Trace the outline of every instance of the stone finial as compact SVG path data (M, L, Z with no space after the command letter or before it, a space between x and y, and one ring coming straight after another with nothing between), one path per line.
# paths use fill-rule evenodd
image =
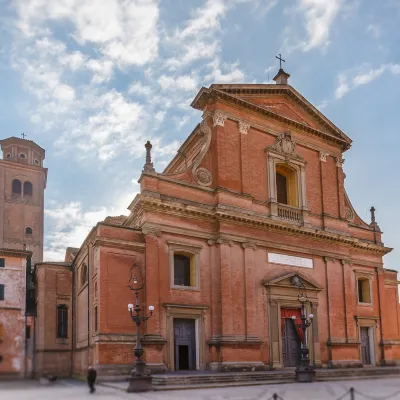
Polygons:
M287 85L288 83L288 79L290 76L291 75L287 73L281 68L280 68L277 74L273 79L276 83L276 84Z
M146 162L144 166L143 172L155 172L155 170L153 164L151 160L151 155L152 143L151 145L150 141L147 141L145 145L146 151Z
M380 229L377 223L376 224L375 212L376 210L374 206L373 205L370 209L371 216L371 220L370 227L374 228L375 230L379 231Z

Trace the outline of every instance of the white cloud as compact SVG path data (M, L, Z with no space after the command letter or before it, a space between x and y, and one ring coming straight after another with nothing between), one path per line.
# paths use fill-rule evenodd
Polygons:
M153 90L151 86L145 85L141 82L140 81L136 81L132 83L129 88L128 91L130 94L142 95L143 96L148 97L153 94Z
M18 26L27 37L38 36L49 30L49 22L54 21L59 23L66 22L73 25L71 36L79 45L92 44L97 45L100 53L107 59L122 67L132 65L144 65L156 57L158 50L158 30L157 26L159 13L157 0L131 0L127 1L107 0L98 1L92 0L16 0L15 4L19 17Z
M373 68L368 64L363 65L363 66L343 72L338 75L338 85L335 91L335 98L340 99L351 90L352 90L360 86L365 85L380 77L384 72L388 71L393 74L400 74L400 64L384 64L377 68Z
M212 62L207 65L212 70L205 78L206 82L220 83L224 83L243 82L245 76L242 70L240 70L238 61L230 64L225 63L221 65L221 61L218 58Z
M367 33L371 33L377 39L381 37L382 33L381 27L379 25L373 24L369 24L366 29Z
M170 76L162 75L158 81L159 84L163 90L170 90L172 89L177 90L192 91L198 88L198 84L197 80L193 77L188 75L183 75L175 78Z
M307 33L307 38L299 43L295 46L306 52L315 48L327 46L329 43L329 36L330 30L342 6L342 0L299 0L299 1L296 11L304 14L305 20L305 26Z
M104 220L108 216L129 215L127 208L137 193L130 190L130 192L118 197L118 201L114 206L108 207L98 207L85 210L83 205L79 202L60 203L50 202L45 211L46 225L48 228L45 237L44 261L62 261L64 258L66 247L80 247L92 228L99 222Z

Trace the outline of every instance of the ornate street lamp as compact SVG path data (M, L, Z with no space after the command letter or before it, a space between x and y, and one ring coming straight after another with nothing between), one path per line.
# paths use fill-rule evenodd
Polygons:
M298 300L301 305L301 323L296 324L303 332L303 341L301 350L301 354L300 365L296 367L296 381L301 382L312 382L313 378L315 374L315 369L310 364L309 354L309 350L307 346L307 328L311 326L313 319L313 314L309 314L307 318L305 308L306 303L309 302L306 293L301 289L305 289L304 284L299 281L299 289ZM292 316L293 321L295 322L297 316Z
M126 392L142 392L152 390L152 380L151 376L145 375L145 361L140 358L144 355L144 350L141 343L140 328L141 324L151 318L155 308L150 304L149 309L150 315L140 316L142 309L139 303L139 293L146 285L142 282L141 286L137 286L138 282L136 275L132 276L134 272L133 269L138 267L138 264L133 264L130 271L130 278L127 287L135 293L135 306L132 303L128 304L128 308L132 321L136 323L136 344L134 350L135 361L134 361L128 388Z

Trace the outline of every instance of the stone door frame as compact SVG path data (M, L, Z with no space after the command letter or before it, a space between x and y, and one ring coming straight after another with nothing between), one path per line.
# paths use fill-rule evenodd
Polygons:
M378 362L377 360L377 356L379 350L377 341L376 326L379 319L378 317L361 317L357 316L356 320L357 326L357 331L359 346L359 354L361 364L362 362L362 356L361 333L361 328L368 328L369 334L369 342L371 366L376 366Z
M281 319L281 308L302 308L298 300L299 288L290 284L290 279L296 275L301 279L305 286L303 290L307 295L308 301L305 306L305 310L307 315L311 313L314 315L312 326L307 329L307 340L311 364L318 367L322 365L320 357L320 347L318 329L318 292L322 290L321 288L307 278L304 278L301 274L294 272L276 278L264 283L267 291L267 309L269 324L269 340L270 362L272 368L284 368L283 363Z
M205 328L204 324L205 314L207 307L175 304L165 304L167 315L166 327L167 347L167 365L168 371L175 371L175 361L174 330L174 318L179 319L195 319L196 345L196 370L205 370Z

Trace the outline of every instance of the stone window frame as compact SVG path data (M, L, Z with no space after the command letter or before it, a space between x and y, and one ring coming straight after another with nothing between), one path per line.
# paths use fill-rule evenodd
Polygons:
M357 305L367 307L372 307L374 303L373 294L373 282L372 277L375 273L366 271L359 270L354 270L355 276L355 283L356 281L355 288L357 301ZM369 286L370 302L360 302L359 299L359 294L358 283L359 279L368 280L369 284Z
M189 243L185 243L172 241L167 241L168 247L169 257L170 289L200 291L200 252L203 246L194 245ZM175 285L174 280L174 254L182 254L190 257L194 264L196 284L195 286L185 286Z
M269 203L273 203L280 204L277 200L276 170L276 169L279 164L286 165L293 169L296 176L297 190L297 205L296 209L307 209L306 184L306 177L305 173L306 161L294 159L289 159L282 154L281 154L270 149L267 152L267 169L268 189ZM285 205L283 206L294 207L289 205Z
M174 352L174 331L173 322L174 318L179 319L195 319L196 345L196 370L205 370L205 353L206 349L205 334L205 315L207 310L206 306L175 304L167 303L163 305L166 309L167 319L166 323L167 325L166 329L167 335L167 367L169 371L175 371Z

